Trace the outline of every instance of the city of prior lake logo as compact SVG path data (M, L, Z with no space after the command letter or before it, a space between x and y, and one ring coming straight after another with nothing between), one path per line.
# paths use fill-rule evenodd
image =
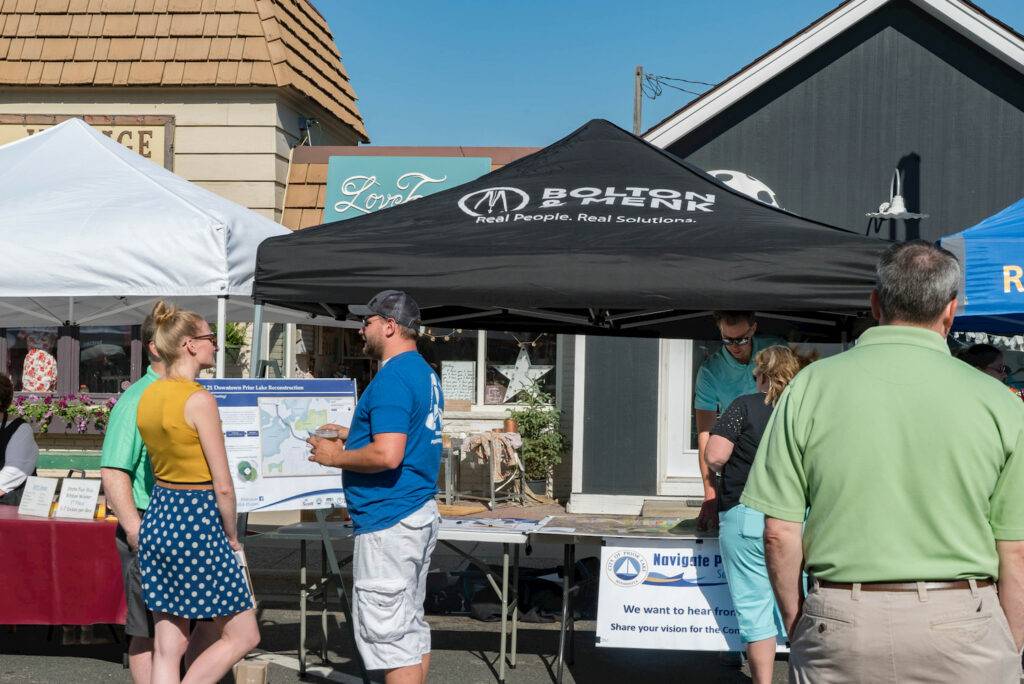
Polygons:
M493 187L476 191L463 196L458 202L459 209L470 216L479 217L496 213L505 213L518 211L524 208L529 201L529 195L520 189L511 187Z
M637 552L630 550L621 550L611 554L606 564L606 571L611 581L620 586L629 587L635 586L644 582L648 574L648 564L644 556Z

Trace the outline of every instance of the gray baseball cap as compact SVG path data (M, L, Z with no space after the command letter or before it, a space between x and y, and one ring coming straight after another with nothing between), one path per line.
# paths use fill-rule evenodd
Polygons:
M411 329L417 329L420 324L420 308L413 298L404 292L396 290L384 290L373 296L367 305L349 305L348 310L351 315L361 317L376 315L395 320L398 324Z

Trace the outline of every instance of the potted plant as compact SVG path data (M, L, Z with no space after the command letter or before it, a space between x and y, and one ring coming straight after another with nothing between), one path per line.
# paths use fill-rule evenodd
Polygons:
M245 345L247 332L246 325L242 323L228 322L225 328L225 347L226 355L230 362L236 365L240 363L241 348Z
M531 485L540 485L549 497L552 491L552 475L554 467L559 464L567 444L567 440L560 430L561 411L553 405L553 398L534 383L531 388L523 393L524 398L519 407L510 410L509 415L516 423L523 442L520 453L524 464L527 479Z

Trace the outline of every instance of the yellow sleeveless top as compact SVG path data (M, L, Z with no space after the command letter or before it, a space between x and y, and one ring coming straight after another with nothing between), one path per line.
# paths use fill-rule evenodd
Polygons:
M204 388L194 381L161 378L155 381L142 393L137 412L137 425L148 450L155 479L173 483L207 483L213 480L196 430L187 423L184 414L184 405L191 395Z

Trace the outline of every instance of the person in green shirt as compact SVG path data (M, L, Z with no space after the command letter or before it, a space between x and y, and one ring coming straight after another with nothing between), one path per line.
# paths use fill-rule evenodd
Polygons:
M737 397L757 392L753 376L754 358L759 351L775 345L787 345L781 338L756 336L758 325L754 311L714 311L713 318L722 342L721 348L702 362L695 378L694 408L698 437L698 462L704 489L704 502L698 516L698 527L703 530L716 528L718 524L718 505L714 474L708 468L706 457L706 446L718 415L726 410Z
M162 376L164 368L152 344L154 325L152 316L147 316L140 332L150 365L145 374L121 395L111 411L105 432L101 460L101 480L108 505L118 517L116 540L121 561L127 604L125 631L128 641L128 662L133 682L149 682L153 648L153 618L143 602L137 562L138 539L142 518L149 505L154 479L146 447L136 424L138 404L145 389Z
M1024 630L1024 405L997 380L952 357L945 340L956 313L961 271L955 256L924 241L894 244L881 256L870 307L881 325L863 332L854 349L810 365L795 377L776 406L757 453L740 502L767 515L764 537L768 570L791 642L791 682L873 681L1019 682ZM802 565L812 577L806 598L800 594Z

